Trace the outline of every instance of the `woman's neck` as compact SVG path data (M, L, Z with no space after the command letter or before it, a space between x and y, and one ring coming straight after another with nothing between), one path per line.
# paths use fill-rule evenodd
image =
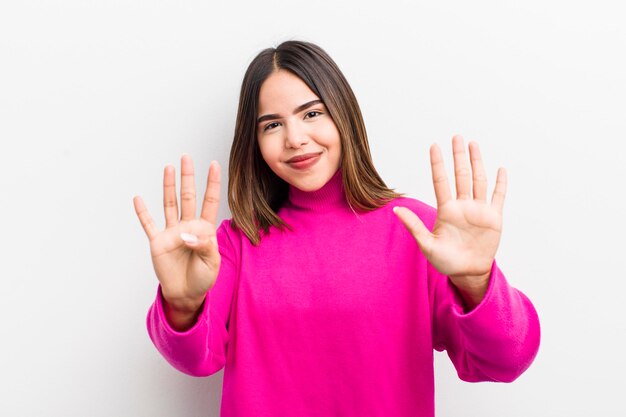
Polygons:
M315 191L303 191L293 186L289 186L288 204L295 208L305 210L326 210L347 205L343 186L343 182L341 168L339 168L335 174L319 189Z

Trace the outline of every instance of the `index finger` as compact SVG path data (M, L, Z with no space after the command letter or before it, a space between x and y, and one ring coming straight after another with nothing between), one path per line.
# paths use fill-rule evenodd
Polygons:
M206 189L201 212L201 217L216 226L219 205L220 191L221 186L220 183L220 164L216 161L212 161L210 165Z
M499 168L497 174L496 184L492 198L491 204L497 209L499 213L502 213L507 187L507 174L505 168Z
M432 177L438 207L442 205L446 202L451 199L451 194L448 180L440 148L435 144L433 144L430 149L430 154Z

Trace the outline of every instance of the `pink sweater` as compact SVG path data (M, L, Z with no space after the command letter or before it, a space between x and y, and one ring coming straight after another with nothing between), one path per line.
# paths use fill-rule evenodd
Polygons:
M271 230L256 248L226 220L217 229L222 264L215 286L209 291L197 324L186 332L175 332L165 320L160 289L147 317L148 332L158 351L177 369L192 376L208 376L224 368L221 417L343 416L434 417L433 349L446 350L461 379L468 381L512 381L529 367L538 350L540 335L538 316L529 299L509 285L494 261L489 287L482 303L467 313L453 285L427 262L411 235L391 210L396 204L411 208L431 229L437 215L434 209L416 200L402 197L379 209L366 213L355 214L346 203L339 171L322 189L308 194L292 187L287 204L278 213L293 231Z

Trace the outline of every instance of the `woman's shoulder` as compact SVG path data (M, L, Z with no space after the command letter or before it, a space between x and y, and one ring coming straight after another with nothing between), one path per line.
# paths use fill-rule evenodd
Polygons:
M223 219L217 228L216 233L217 238L220 243L226 239L231 245L236 245L236 242L240 242L243 234L241 230L235 226L235 224L232 218L226 218L228 219Z
M232 218L228 218L222 220L217 228L218 233L220 232L225 233L229 231L235 231L236 229L234 226L233 220Z

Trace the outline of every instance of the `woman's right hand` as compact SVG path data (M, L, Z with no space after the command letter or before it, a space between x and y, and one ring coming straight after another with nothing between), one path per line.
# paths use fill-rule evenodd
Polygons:
M175 169L171 164L164 167L163 198L165 221L165 229L159 230L149 213L141 197L137 196L133 199L135 210L141 224L149 239L153 265L166 303L166 313L169 319L174 318L180 328L193 321L204 301L206 294L214 285L219 271L221 258L216 237L216 223L220 192L220 168L218 163L214 161L210 165L206 189L200 217L196 218L196 203L193 162L189 155L182 155L181 160L181 184L180 197L182 210L179 219L179 214L176 193Z

